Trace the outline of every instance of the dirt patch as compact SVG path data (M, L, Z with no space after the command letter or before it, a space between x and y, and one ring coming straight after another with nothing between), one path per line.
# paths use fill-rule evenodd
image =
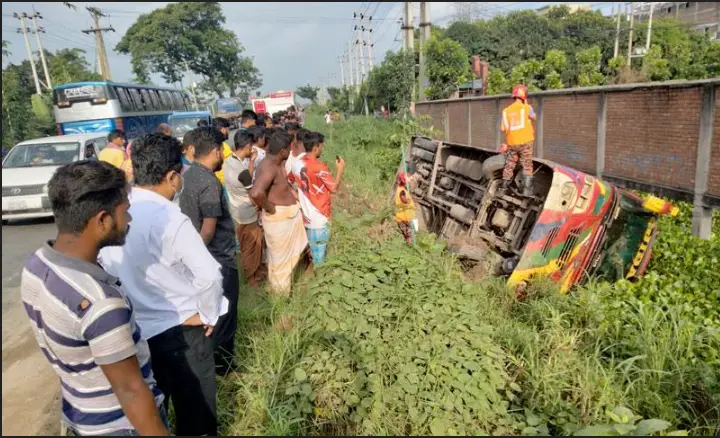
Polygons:
M2 373L2 436L25 436L32 435L51 436L60 434L60 420L61 404L59 388L59 379L40 350L20 300L19 294L9 290L3 290L3 294L7 293L12 296L7 305L7 310L3 312Z

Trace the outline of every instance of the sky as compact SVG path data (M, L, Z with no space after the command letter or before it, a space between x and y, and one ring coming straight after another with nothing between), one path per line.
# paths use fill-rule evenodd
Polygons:
M329 3L309 2L291 3L273 2L223 3L222 8L226 18L225 27L234 31L245 50L242 55L252 57L263 78L262 94L282 90L290 90L307 83L322 86L336 86L341 84L340 56L346 51L354 27L353 12L364 12L366 16L373 15L374 65L378 65L388 50L396 50L402 46L399 20L403 11L403 2L339 2ZM2 2L2 38L10 42L11 55L3 64L20 62L28 57L23 35L19 33L20 23L12 14L39 12L42 16L38 23L46 32L41 34L43 48L54 51L64 48L79 48L84 50L91 66L97 66L94 36L80 32L92 27L92 20L85 6L97 6L109 17L101 19L101 26L111 25L117 32L106 32L104 36L112 77L116 82L129 82L133 77L129 56L114 53L114 48L124 34L140 15L168 4L167 2L99 2L95 3L75 2L78 9L74 11L57 2ZM490 16L520 9L539 8L553 2L520 3L516 2L480 2L484 14ZM446 27L451 22L456 11L453 2L429 2L432 23ZM591 4L593 8L608 13L614 2L557 2L556 3ZM413 2L416 28L419 22L419 2ZM37 50L35 34L28 34L32 50ZM166 85L158 74L151 78L156 85Z

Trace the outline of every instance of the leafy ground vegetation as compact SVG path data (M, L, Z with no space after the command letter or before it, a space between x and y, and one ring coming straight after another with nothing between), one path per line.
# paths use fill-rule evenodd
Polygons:
M684 205L678 218L664 218L649 274L638 283L590 284L561 297L551 284L533 283L528 299L518 303L501 279L467 280L458 264L432 235L420 234L415 247L406 246L395 229L388 206L392 181L401 146L417 128L413 123L358 118L329 127L313 114L307 124L326 133L326 157L343 156L348 163L343 190L335 201L333 235L327 264L310 276L298 277L290 300L272 301L260 290L243 289L238 343L243 375L221 382L220 415L224 434L321 435L364 434L503 435L713 435L720 432L720 321L718 317L720 274L720 217L710 241L701 241L689 235L690 209Z

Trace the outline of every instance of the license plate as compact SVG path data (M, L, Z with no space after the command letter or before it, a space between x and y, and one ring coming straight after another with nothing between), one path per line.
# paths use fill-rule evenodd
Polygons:
M27 208L27 202L23 200L12 200L10 201L9 202L8 209L12 211L15 210L26 210Z

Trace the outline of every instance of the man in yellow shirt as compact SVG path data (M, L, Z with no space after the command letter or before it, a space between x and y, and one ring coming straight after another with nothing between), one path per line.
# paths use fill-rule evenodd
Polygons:
M124 132L116 129L110 132L108 136L108 144L103 149L98 156L98 160L110 163L115 167L125 171L128 180L132 180L132 170L130 161L125 148L126 138Z
M212 120L213 127L220 132L223 136L225 140L222 145L221 150L223 157L223 161L227 159L233 154L232 150L228 144L227 141L229 137L230 126L230 122L224 118L218 117ZM224 188L224 177L223 172L224 171L220 170L216 172L215 171L215 175L223 186Z
M505 166L503 172L503 182L502 189L505 190L510 187L516 165L520 161L523 168L523 196L532 196L533 169L532 158L532 150L535 137L532 122L537 119L534 110L527 102L527 88L523 85L517 85L512 90L513 103L503 110L501 130L505 132L507 149Z

